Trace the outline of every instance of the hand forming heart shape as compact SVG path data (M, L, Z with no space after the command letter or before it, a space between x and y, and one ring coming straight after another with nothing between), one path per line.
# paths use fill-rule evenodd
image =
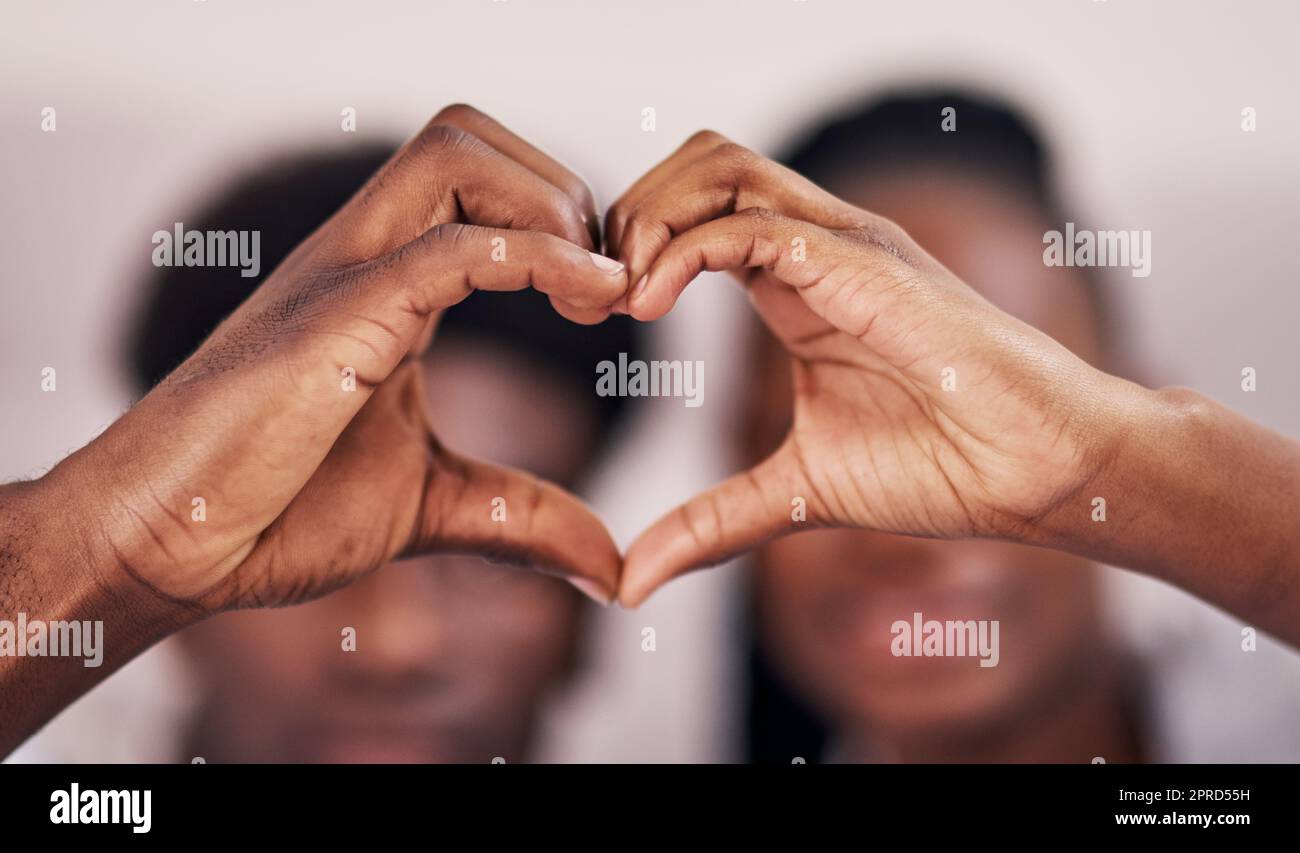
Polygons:
M402 555L453 550L516 559L562 575L596 598L636 605L662 582L798 528L840 526L935 537L1003 537L1144 570L1298 643L1294 490L1300 474L1300 446L1186 390L1149 391L1091 368L1055 341L995 308L922 250L897 225L834 198L806 179L712 133L699 134L637 182L608 213L603 256L592 195L575 175L474 109L451 106L401 149L346 205L303 242L194 354L106 432L36 481L6 485L0 498L0 594L66 621L102 620L108 641L102 668L13 658L0 678L1 756L78 695L153 643L219 609L287 604L326 593ZM592 324L619 310L645 321L661 317L700 270L731 270L746 287L759 315L792 358L793 416L783 444L763 462L692 499L642 532L623 559L602 523L575 496L521 472L465 460L441 447L425 420L417 358L432 337L440 313L475 290L542 290L565 318ZM1108 493L1121 499L1123 512L1089 519L1087 507ZM496 518L497 497L506 499L509 520Z
M72 483L104 480L103 472L114 471L112 493L98 500L115 511L69 515L84 522L72 534L114 558L104 572L122 570L167 601L200 611L285 604L324 594L402 555L455 550L526 562L564 575L599 598L611 599L617 589L621 556L603 524L573 495L523 472L466 460L443 448L427 425L417 358L432 336L439 314L475 289L505 291L534 286L567 318L588 322L603 318L628 287L623 266L595 253L598 221L590 191L578 177L486 116L465 106L444 109L367 183L348 204L308 238L192 356L102 436L53 472ZM189 507L200 496L205 504L205 523L193 524ZM505 498L508 522L493 520L493 498Z
M1075 495L1106 459L1112 436L1085 415L1100 386L1128 385L1095 370L1051 338L998 310L921 249L896 225L832 196L801 176L707 130L696 135L627 191L607 216L607 249L626 263L634 285L625 306L636 319L652 320L664 315L700 271L732 271L744 284L757 311L793 359L794 407L792 427L779 449L759 465L694 498L650 527L631 546L625 560L620 600L635 606L660 584L688 570L718 562L778 535L817 526L860 527L895 533L947 538L978 536L1025 538L1029 525Z
M1078 417L1090 389L1107 379L1042 334L1000 313L920 249L895 225L827 194L798 175L712 133L699 133L635 184L608 212L604 257L591 193L576 175L474 109L458 105L443 110L344 207L299 247L199 351L95 442L55 471L72 482L99 482L85 467L116 471L108 515L87 512L73 533L162 598L198 611L291 603L325 593L397 557L433 550L459 550L525 561L563 575L596 598L634 605L672 576L725 558L802 525L855 526L930 536L1008 536L1074 493L1104 457L1108 442ZM642 533L623 560L603 524L574 496L525 473L461 459L441 446L425 421L420 377L412 361L430 340L440 312L475 290L544 290L559 313L579 323L601 322L614 309L646 321L661 317L700 270L736 270L761 316L795 359L794 423L782 448L758 466L693 499ZM194 526L182 511L201 495L207 508L206 524ZM962 392L941 390L945 368L958 365ZM508 524L491 519L495 496L511 507ZM806 503L806 521L790 511L797 497ZM340 385L340 375L355 376L355 392Z

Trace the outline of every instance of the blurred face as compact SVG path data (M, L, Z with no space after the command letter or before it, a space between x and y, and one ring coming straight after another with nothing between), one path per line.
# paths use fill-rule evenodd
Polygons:
M868 532L835 530L808 532L776 541L760 551L757 581L759 629L764 647L795 688L843 732L869 734L898 741L935 741L1014 724L1059 693L1062 680L1074 676L1097 649L1099 629L1094 566L1073 556L993 541L942 542ZM851 202L893 219L939 260L1001 308L1041 329L1090 361L1097 356L1097 327L1083 283L1070 268L1046 268L1041 261L1043 217L1012 193L969 178L927 173L884 177L832 187ZM924 620L998 620L998 665L982 668L977 657L893 655L891 626L920 612ZM764 355L755 448L774 448L783 435L790 409L788 357L770 347Z
M184 642L216 701L207 721L231 761L487 762L498 755L512 762L524 757L537 707L573 664L581 604L577 593L563 581L469 557L438 556L394 563L325 598L292 608L223 614L185 633ZM593 415L580 393L500 348L440 341L425 364L431 423L443 443L465 455L516 466L561 483L573 483L584 468L596 435ZM344 651L342 630L355 628L356 651Z

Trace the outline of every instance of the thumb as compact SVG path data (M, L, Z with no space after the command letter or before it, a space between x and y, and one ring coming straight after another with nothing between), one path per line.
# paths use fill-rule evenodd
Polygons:
M468 459L439 448L427 486L416 535L404 556L425 552L454 552L467 553L563 577L593 600L609 605L618 589L621 564L620 553L608 530L584 503L560 487L519 470Z
M624 561L619 600L624 607L637 607L656 589L673 578L699 568L715 565L778 536L791 532L797 524L793 517L791 499L799 494L797 472L789 445L785 445L773 455L751 470L736 475L696 496L661 518L637 537L629 549Z

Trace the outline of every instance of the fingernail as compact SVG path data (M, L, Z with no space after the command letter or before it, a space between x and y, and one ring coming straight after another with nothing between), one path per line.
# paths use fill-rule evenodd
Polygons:
M640 297L646 288L648 279L648 273L645 273L638 281L629 294L628 301L629 306Z
M616 275L622 272L625 268L624 264L600 254L588 252L593 264L604 272L611 275Z
M594 582L586 578L566 577L567 581L586 596L602 606L607 607L612 603L613 597Z

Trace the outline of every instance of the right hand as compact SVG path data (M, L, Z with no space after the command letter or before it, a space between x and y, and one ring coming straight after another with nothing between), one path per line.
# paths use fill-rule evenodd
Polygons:
M797 174L713 133L704 131L641 179L612 207L606 221L609 251L627 263L634 286L623 309L644 321L667 314L688 284L702 271L732 271L746 287L758 312L794 360L793 426L774 455L667 514L633 543L625 560L621 601L634 606L663 582L688 570L719 562L776 536L818 526L855 527L938 538L983 537L1021 538L1037 519L1074 495L1104 463L1114 428L1096 402L1118 382L1095 370L1047 336L997 309L926 253L897 225L832 196ZM805 500L806 521L793 520L792 503ZM945 391L945 374L956 384Z
M557 311L578 322L598 322L627 288L624 268L592 253L598 222L590 192L576 175L469 106L445 108L389 161L347 205L309 237L193 355L104 434L51 472L82 505L73 507L86 548L109 555L107 571L123 573L164 599L204 613L227 608L289 604L324 594L397 557L451 549L522 561L565 576L599 596L613 596L619 576L620 554L602 523L569 493L521 472L463 459L441 445L426 423L417 357L434 332L439 313L478 289L504 291L533 286L549 294ZM506 521L493 521L493 500L505 498ZM194 503L202 498L206 520L194 520ZM355 372L355 391L345 390L345 371Z

